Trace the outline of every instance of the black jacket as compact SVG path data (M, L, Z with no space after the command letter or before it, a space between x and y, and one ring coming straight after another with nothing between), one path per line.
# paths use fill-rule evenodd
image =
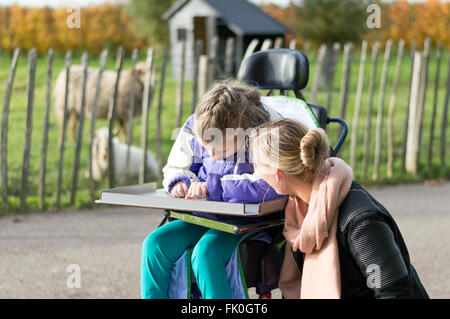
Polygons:
M339 215L337 235L341 276L341 298L430 298L421 283L417 273L411 263L406 245L394 220L385 208L357 183L353 182L349 192L339 209ZM297 251L294 255L298 265L302 268L302 254Z

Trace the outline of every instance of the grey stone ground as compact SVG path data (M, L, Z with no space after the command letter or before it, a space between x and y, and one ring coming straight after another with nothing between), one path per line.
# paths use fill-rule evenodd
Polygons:
M163 216L160 212L136 208L102 206L101 209L54 213L35 213L0 218L0 298L139 298L139 274L141 241L155 228ZM425 287L432 298L450 298L450 199L450 183L445 183L439 186L410 185L369 188L370 192L391 212L398 224L409 249L411 259ZM81 288L67 288L66 281L69 274L66 270L69 264L78 264L81 270ZM280 297L279 292L275 292L274 297ZM255 297L255 293L251 291L251 296Z

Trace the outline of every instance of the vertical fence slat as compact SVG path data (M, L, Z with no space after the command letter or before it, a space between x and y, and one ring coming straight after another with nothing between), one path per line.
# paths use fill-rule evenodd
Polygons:
M8 123L10 104L11 95L14 81L15 74L20 53L20 48L16 48L14 51L7 82L5 94L3 111L2 122L2 139L1 143L2 168L2 193L3 205L7 211L10 209L8 198L8 178L7 147L8 127Z
M340 49L340 45L339 43L335 43L332 47L332 53L329 77L325 80L327 80L327 102L326 106L328 110L329 114L331 114L333 89L335 73L337 60L337 56Z
M116 73L116 78L115 82L113 100L112 107L110 108L109 117L108 145L108 170L109 184L109 188L115 188L115 169L114 146L112 141L113 139L113 130L114 126L117 103L119 93L119 89L120 77L123 64L124 50L121 46L118 51L118 57L116 61L117 66Z
M137 48L132 51L131 61L132 59L132 68L131 81L130 88L128 109L127 130L127 135L126 133L127 141L126 166L126 180L127 186L130 182L130 173L129 175L130 169L130 149L133 142L133 123L135 104L135 97L136 71L136 65L138 52Z
M396 62L393 84L392 85L391 94L389 103L388 114L388 149L387 172L387 177L391 178L393 175L394 147L394 141L393 130L394 122L393 124L394 110L396 101L397 89L401 71L403 54L405 42L402 38L399 42L398 47Z
M194 53L194 64L193 85L193 89L192 93L193 99L192 97L191 113L194 113L197 103L199 92L199 62L201 54L203 49L203 45L204 45L202 40L198 40L195 42Z
M272 39L268 38L266 38L263 42L261 46L261 51L264 51L272 47L273 42Z
M311 98L310 100L314 103L316 103L317 95L318 88L320 75L322 71L324 60L326 54L327 46L324 44L322 44L319 49L318 54L317 61L314 73L314 77L311 89Z
M163 96L165 80L166 67L168 58L169 48L167 45L164 49L164 53L162 69L161 74L158 101L157 115L156 138L156 145L157 157L158 167L162 167L162 162L161 139L161 115L163 104ZM161 179L161 176L158 177ZM160 173L161 175L161 170Z
M147 152L148 142L147 144L148 126L148 119L150 108L151 101L151 97L153 97L153 92L154 88L152 85L152 75L154 59L154 52L153 48L149 48L147 51L146 69L144 86L142 104L142 113L141 136L141 149L143 150L140 164L139 175L139 183L142 184L145 182L146 170Z
M408 135L406 157L406 171L416 176L417 170L418 144L419 118L417 114L418 113L418 109L420 94L421 71L423 63L422 62L423 57L421 52L415 52L413 75L411 90L411 94L409 112Z
M414 60L417 44L416 38L415 40L414 38L412 44L411 48L410 55L411 64L410 69L408 99L406 107L406 114L404 122L403 133L402 154L401 153L402 169L402 173L406 173L406 159L407 139L408 133L409 115L409 111L411 95L412 86L412 82L414 67Z
M233 37L229 37L226 41L225 50L225 58L224 69L225 77L231 77L233 74L233 63L235 55L234 52L235 40Z
M219 72L220 75L220 69L217 62L217 58L218 50L219 40L217 36L214 36L211 40L209 48L208 57L208 69L207 86L209 87L213 84L216 77Z
M281 37L277 37L274 42L274 48L282 48L283 44L283 38Z
M448 52L448 66L447 77L446 92L444 106L442 121L441 130L441 173L443 174L445 173L446 165L446 139L448 120L448 113L450 93L450 52Z
M346 43L344 47L343 66L343 75L341 83L340 96L340 118L345 119L346 115L347 102L348 98L348 92L350 80L351 70L352 53L353 43ZM340 127L338 136L340 135L342 128Z
M419 96L419 104L418 109L419 125L418 148L419 153L417 157L417 161L420 162L421 155L425 152L421 152L422 139L423 117L425 110L427 86L428 86L428 79L429 59L431 48L431 38L427 36L424 42L424 47L422 60L423 66L422 64L421 85Z
M63 121L60 136L59 134L60 144L60 150L59 159L58 174L57 191L57 195L56 204L58 208L60 208L61 200L61 189L63 170L64 157L65 141L68 107L69 85L70 75L70 71L72 54L71 51L68 51L65 56L65 91L64 104Z
M311 45L311 42L308 40L307 39L304 43L303 47L302 49L305 54L308 55Z
M296 39L291 39L289 43L289 49L293 50L297 50L296 49L297 42Z
M431 171L432 168L433 148L434 138L434 134L436 118L436 113L438 96L440 76L441 60L442 56L443 44L442 40L440 40L437 47L436 56L436 71L434 85L433 99L432 114L432 118L431 122L429 139L428 152L428 166Z
M96 112L97 107L100 94L101 90L101 80L103 72L106 62L108 52L105 48L102 52L100 57L98 75L96 83L96 89L92 108L91 123L90 132L89 155L88 165L89 179L89 189L91 200L92 202L96 197L94 187L94 183L92 174L93 152L92 153L95 132Z
M372 114L374 93L374 89L376 78L377 66L378 58L379 42L375 42L372 48L371 59L371 69L369 83L369 97L367 113L366 120L366 124L364 138L364 147L362 169L362 180L364 183L367 179L367 174L368 164L370 149L370 142Z
M84 52L82 56L82 64L83 72L81 92L81 105L79 117L79 121L77 138L76 145L75 155L73 167L72 180L72 185L71 192L70 205L74 205L78 186L78 182L79 164L82 142L84 123L85 116L86 94L86 88L88 72L88 53Z
M198 81L199 95L200 97L204 95L207 91L209 87L208 84L208 73L209 75L208 68L209 70L208 57L205 55L201 55L199 59L199 68Z
M247 58L252 54L253 54L260 41L257 39L253 39L248 46L242 60L243 61Z
M30 153L32 133L32 119L34 98L35 80L36 67L37 53L36 49L32 48L29 53L29 73L28 96L27 111L26 130L24 151L23 155L22 176L21 184L20 205L20 210L23 211L26 209L26 201L28 190L28 181L29 167Z
M379 168L381 153L382 133L383 123L384 105L386 84L388 75L389 64L391 53L392 40L388 39L386 42L383 66L382 70L380 86L378 98L378 105L376 127L375 145L374 166L372 178L374 180L378 180L379 174Z
M53 50L49 48L48 53L47 83L46 100L46 106L44 120L44 126L43 139L41 153L41 161L39 177L39 206L41 210L45 208L45 199L46 187L45 183L46 179L46 169L47 149L48 143L49 121L49 117L51 106L51 97L52 75Z
M351 167L355 170L356 160L356 148L358 125L359 117L362 91L364 82L364 75L366 59L367 51L367 41L363 40L362 42L361 53L358 78L356 97L355 102L355 106L352 124L351 135L350 160Z
M180 127L181 125L182 117L183 95L185 67L185 61L186 43L185 41L181 41L180 45L181 47L181 51L180 49L181 55L178 73L178 79L176 97L175 113L176 115L176 127Z

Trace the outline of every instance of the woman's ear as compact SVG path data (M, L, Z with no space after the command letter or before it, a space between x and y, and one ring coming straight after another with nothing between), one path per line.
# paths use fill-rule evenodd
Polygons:
M283 171L277 168L275 172L275 176L277 183L279 183L283 180L284 176Z

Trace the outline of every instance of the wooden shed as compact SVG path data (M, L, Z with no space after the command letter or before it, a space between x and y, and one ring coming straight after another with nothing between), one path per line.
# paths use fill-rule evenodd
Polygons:
M185 41L186 45L185 64L185 78L192 78L193 72L194 47L197 40L202 40L204 44L202 54L209 54L211 49L211 39L217 38L217 45L216 55L219 66L224 67L226 40L234 37L234 59L231 72L235 74L245 51L252 39L260 39L260 44L267 38L274 40L278 37L284 37L288 30L274 19L268 15L255 5L245 0L179 0L164 14L163 18L169 21L172 69L172 75L176 77L181 59L180 41Z

